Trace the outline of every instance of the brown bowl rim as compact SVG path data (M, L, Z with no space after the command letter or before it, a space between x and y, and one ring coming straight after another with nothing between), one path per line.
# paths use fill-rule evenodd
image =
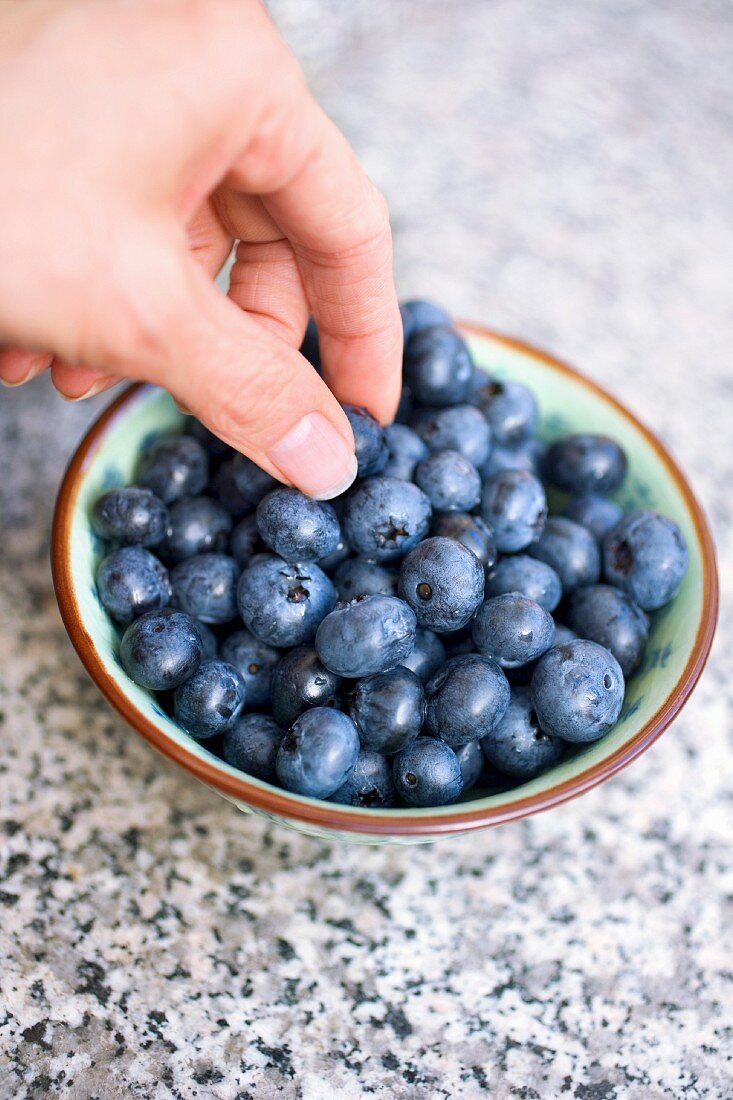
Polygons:
M641 433L658 454L679 489L692 518L701 551L703 576L703 611L688 662L666 700L632 738L607 759L592 766L575 777L507 805L470 809L470 804L457 804L455 811L432 816L423 809L418 817L382 810L366 815L334 803L305 801L273 787L256 787L244 776L231 776L169 739L131 701L108 674L83 623L75 597L70 568L70 532L75 502L87 461L112 420L146 384L134 383L112 402L90 426L71 459L60 486L53 520L51 555L53 581L63 622L82 663L106 699L155 749L222 794L254 808L311 827L378 836L423 837L461 833L509 822L562 804L610 778L648 749L672 722L687 701L705 666L714 636L718 610L718 580L715 549L706 517L683 473L660 440L623 405L604 388L558 358L526 342L474 323L460 322L463 331L497 341L540 360L594 392L620 412Z

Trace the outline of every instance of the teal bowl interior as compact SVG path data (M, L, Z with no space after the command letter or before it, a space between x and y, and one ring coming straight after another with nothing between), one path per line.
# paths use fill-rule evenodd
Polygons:
M53 549L54 580L64 621L82 660L105 696L154 746L242 808L318 835L371 842L423 840L497 824L558 804L610 776L641 753L663 731L686 700L704 665L716 623L717 589L714 553L706 522L683 477L659 442L610 396L560 362L518 342L469 326L464 327L477 363L494 377L518 379L533 388L541 405L540 437L546 442L570 431L604 432L618 439L629 457L629 477L618 499L624 508L653 508L673 518L680 526L690 550L689 570L674 602L654 616L644 667L629 681L620 722L603 740L578 749L543 776L509 790L472 789L455 806L385 811L344 807L295 796L236 771L187 735L166 714L152 695L129 680L117 661L119 634L97 599L94 576L104 550L89 524L90 507L103 490L132 481L138 452L152 437L181 427L185 419L165 392L149 386L131 387L100 417L80 445L61 487L54 526ZM554 510L563 503L559 497L551 501Z

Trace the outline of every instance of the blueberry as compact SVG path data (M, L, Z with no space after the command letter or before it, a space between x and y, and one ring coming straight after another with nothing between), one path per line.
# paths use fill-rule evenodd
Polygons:
M291 650L281 657L274 669L271 682L271 706L274 719L283 729L289 728L306 708L332 706L337 703L341 679L321 663L313 646L302 645Z
M553 646L563 645L570 641L575 640L578 636L575 632L565 625L555 622L555 630L553 642Z
M431 507L428 498L418 487L406 481L387 477L373 477L360 484L348 494L344 509L343 523L345 536L355 552L374 560L385 561L399 558L427 534L431 515Z
M239 568L232 557L220 553L203 553L186 559L175 566L171 572L174 606L205 623L223 624L231 621L237 614L236 591Z
M179 725L197 739L204 740L225 732L237 719L244 705L246 692L244 682L235 668L222 660L214 659L200 664L198 668L176 691L174 697L174 716Z
M384 672L363 678L358 682L349 699L349 713L357 728L362 748L385 754L392 754L399 751L408 743L418 736L423 724L425 709L425 696L422 684L413 672L401 665Z
M173 561L180 561L199 553L222 551L226 549L229 533L232 527L232 516L223 504L206 496L184 498L173 503L170 508L164 547L165 554Z
M491 431L484 415L472 405L457 405L431 412L427 416L420 419L416 430L431 452L446 450L458 451L476 467L480 467L488 458L491 447Z
M547 502L544 489L537 477L525 470L511 470L498 473L485 482L481 497L480 514L492 530L497 548L502 553L513 553L524 549L540 538L547 516Z
M434 453L419 463L415 471L415 482L426 495L435 510L441 512L465 512L477 505L481 492L481 480L477 468L458 451L445 450Z
M344 561L335 569L334 580L340 601L349 601L363 595L397 595L398 574L395 570L381 564L357 558Z
M250 508L256 506L264 495L278 484L276 480L245 455L236 454L232 463L232 477L237 490Z
M432 535L450 538L460 542L475 554L479 561L486 570L491 570L497 559L497 551L491 530L480 516L460 512L439 514L435 517L432 528Z
M340 605L323 619L317 631L315 645L320 660L332 671L344 677L357 678L383 671L400 663L413 649L416 629L415 615L408 605L398 598L390 596L374 595L359 598L344 605Z
M166 607L171 601L171 587L168 572L155 556L147 550L138 546L126 546L114 551L102 561L97 571L96 579L97 591L102 604L114 620L127 625L144 613Z
M317 563L323 571L330 574L334 570L341 564L350 558L351 550L343 535L340 535L339 540L334 549L328 554L319 559Z
M214 658L218 655L218 644L217 639L210 627L198 619L194 619L193 621L202 641L203 652L202 657L203 660L210 660Z
M241 494L236 485L234 478L234 459L228 459L221 463L214 474L211 483L211 491L216 500L221 502L234 518L238 518L249 512L252 506L249 500Z
M484 570L475 555L461 543L451 539L437 536L426 539L409 553L402 564L398 588L399 594L413 610L419 624L434 630L445 631L457 630L468 622L482 601L484 593Z
M229 548L231 555L241 568L248 564L254 554L261 549L259 531L256 514L252 514L241 519L231 532Z
M404 375L415 401L424 406L441 407L463 403L467 400L473 371L473 363L466 343L456 331L446 325L436 325L415 331L406 345L404 356Z
M232 448L212 432L200 421L194 418L190 418L186 423L185 433L195 438L204 448L215 462L227 458L232 455Z
M207 451L193 436L181 435L161 439L151 445L144 453L138 466L137 477L139 484L155 493L166 505L183 497L199 494L207 486L209 479L209 461Z
M259 502L256 513L259 532L265 544L286 561L295 562L314 561L332 553L336 548L341 537L338 519L332 505L312 499L296 489L280 486L267 493Z
M509 592L489 599L479 607L474 619L472 628L473 638L479 652L486 656L494 657L503 668L518 668L536 659L554 644L554 623L550 613L534 601L516 592Z
M392 762L385 756L379 753L366 750L361 750L358 755L354 768L345 782L331 797L332 801L347 805L374 808L394 806L396 800L396 790L394 782Z
M514 446L508 446L494 445L487 460L481 465L480 472L483 478L487 479L506 470L524 470L541 478L546 447L536 438L531 438Z
M175 688L194 673L202 658L203 644L195 622L185 613L168 608L158 611L150 612L133 621L127 628L120 643L120 661L127 675L136 683L149 690L162 691Z
M480 741L474 740L454 750L460 766L464 792L475 786L481 777L484 770L484 756L481 749Z
M393 774L397 792L406 803L414 806L425 807L443 805L456 801L462 792L463 784L460 764L455 753L445 742L428 737L419 737L394 758Z
M382 471L383 475L408 481L412 479L417 464L429 454L427 446L416 432L405 424L395 423L385 428L384 433L389 453L389 457Z
M235 632L225 639L220 648L220 658L236 668L245 683L248 709L253 709L266 705L270 700L270 689L273 671L280 656L278 651L256 638L248 631L243 629Z
M358 476L362 478L378 474L385 466L389 457L389 451L384 432L380 424L366 409L344 404L343 409L350 423L354 437L356 455L358 466Z
M321 368L321 362L318 332L314 317L309 317L302 343L300 347L300 352L309 363L319 372Z
M445 662L446 658L446 650L441 638L431 630L418 626L416 633L415 642L412 652L400 662L401 666L413 671L420 681L424 684L432 677Z
M257 713L248 713L240 716L224 734L222 749L223 758L230 765L250 775L263 780L274 778L277 754L283 737L283 732L271 717Z
M485 383L478 391L474 390L474 401L488 420L494 441L501 446L516 446L532 436L537 426L538 418L538 409L536 400L532 391L522 384L514 381L495 381L487 378Z
M252 559L240 578L237 593L239 611L245 625L256 637L270 645L281 648L288 647L311 641L321 620L332 610L336 602L336 593L331 581L316 564L291 564L276 555L262 554Z
M627 462L625 453L615 441L603 435L585 434L576 434L563 437L550 446L546 455L545 472L548 480L569 493L580 496L593 493L608 494L620 488L626 476Z
M587 528L600 543L605 536L619 521L622 517L623 513L621 506L607 497L596 495L588 495L580 497L572 497L568 502L564 510L563 515Z
M449 313L443 308L428 300L422 299L413 299L401 303L400 308L403 320L403 329L405 342L417 331L437 325L452 325L452 319Z
M648 635L649 623L646 614L631 598L619 589L608 585L593 585L577 589L571 596L568 608L568 621L570 626L579 636L596 642L610 651L619 663L625 677L629 676L641 663Z
M503 716L509 702L510 692L508 681L496 661L475 653L451 658L426 686L427 703L426 718L427 727L433 734L455 748L486 736Z
M277 755L276 768L279 780L286 789L305 796L324 799L329 798L346 782L356 763L359 753L359 738L352 720L346 715L334 709L317 707L302 714L283 738Z
M648 611L660 608L670 601L678 590L687 568L688 554L684 538L678 526L673 520L652 511L638 511L623 518L606 536L603 543L604 576L609 582L626 592L641 608Z
M504 774L526 781L538 776L559 761L564 746L560 739L543 731L540 727L531 700L529 690L525 687L513 687L509 705L502 719L480 743L487 762Z
M543 532L538 541L529 548L530 555L552 567L560 578L564 595L568 594L579 586L597 583L600 573L600 553L596 541L586 528L566 518L553 516L548 519Z
M624 697L624 677L617 660L608 650L592 641L577 639L549 650L541 657L533 674L530 689L532 702L542 730L565 741L582 743L596 741L611 729L619 717Z
M94 531L100 538L119 545L138 545L150 547L160 544L165 536L169 513L162 501L148 489L132 486L107 491L97 499L92 509L91 524Z
M549 564L527 555L519 554L501 559L487 578L486 587L487 598L513 592L520 593L537 603L547 611L552 612L559 604L562 594L562 586L559 576Z
M409 425L414 406L411 390L407 386L403 386L395 417L395 423L402 425Z

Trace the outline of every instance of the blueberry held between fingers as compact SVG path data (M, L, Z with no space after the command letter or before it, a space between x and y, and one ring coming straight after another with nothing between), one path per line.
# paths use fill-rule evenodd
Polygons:
M449 538L434 536L423 541L408 554L402 564L398 589L400 595L412 608L420 625L439 631L454 631L466 625L484 598L484 570L476 556L461 543Z
M342 787L356 764L360 749L357 731L351 719L340 711L319 707L304 712L284 736L279 749L276 762L277 777L287 790L309 797L327 799Z
M280 657L279 651L258 639L245 628L234 632L221 643L220 657L238 670L245 684L248 709L253 709L266 705L270 700L270 688L273 671Z
M317 561L336 550L341 536L339 524L334 508L330 504L314 500L296 489L280 486L267 493L259 502L256 513L259 532L266 545L286 561L295 562Z
M336 569L333 579L340 601L349 601L363 595L397 595L398 574L396 570L378 563L357 558L344 561Z
M419 737L394 758L393 774L397 792L404 801L411 805L421 807L444 805L454 802L462 794L463 784L460 764L454 751L445 742L429 737Z
M274 719L284 729L289 728L304 711L312 707L334 706L338 701L341 678L324 666L312 646L302 645L290 650L282 656L273 671L271 683L271 707Z
M481 742L481 747L488 763L506 775L527 781L543 773L560 759L563 749L563 741L540 728L532 703L529 690L525 687L513 687L508 707L502 719Z
M566 644L555 646L541 657L535 669L530 686L531 699L541 727L544 731L569 742L585 743L597 740L610 730L618 719L623 702L625 689L623 673L615 657L605 648L592 641L577 639Z
M151 490L135 486L121 488L108 490L97 499L92 510L91 523L93 530L100 538L118 545L137 545L151 548L161 543L165 536L168 519L167 507Z
M283 731L269 715L254 713L241 714L224 734L222 753L224 760L231 765L248 774L263 780L268 780L275 776L276 758L283 736Z
M420 419L416 430L431 452L446 450L458 451L476 467L480 467L488 458L491 447L491 432L488 422L480 410L470 405L459 405L435 411Z
M405 424L395 423L385 428L384 433L389 453L388 459L382 471L382 475L409 481L413 476L416 464L428 455L428 447L416 432Z
M403 666L398 666L385 672L362 678L351 693L348 706L349 713L357 728L362 748L385 754L392 754L399 751L408 743L419 735L423 724L425 709L425 694L421 682L413 672Z
M380 753L362 749L359 753L353 769L343 785L331 796L331 800L341 804L371 808L390 807L396 803L396 789L394 781L392 761Z
M151 445L144 453L138 466L137 475L138 483L154 492L166 505L185 496L200 494L209 482L209 457L203 446L191 436L181 435L161 439Z
M170 507L165 539L163 546L165 556L175 562L180 561L203 552L218 552L226 550L233 521L230 513L223 504L207 496L185 497L173 503Z
M223 624L231 621L237 614L236 591L239 569L233 558L222 553L202 553L186 559L175 566L170 573L174 606L207 624Z
M536 602L547 611L552 612L559 604L562 594L562 585L559 577L553 568L544 562L527 555L519 554L502 558L486 578L486 596L491 597L513 592L519 593Z
M567 616L570 627L581 637L594 641L608 649L617 659L626 678L641 664L649 629L649 622L646 614L631 598L618 588L602 584L579 588L571 595Z
M515 669L534 661L553 644L555 628L552 616L536 602L516 592L509 592L489 599L479 607L472 624L473 639L479 652L486 656L492 657L504 668Z
M377 474L383 469L389 458L389 451L384 431L378 421L364 408L344 404L343 409L350 423L354 437L355 451L358 467L358 477L363 478Z
M620 488L626 476L627 462L625 453L615 441L603 435L587 434L567 435L549 446L546 458L545 469L548 480L567 492L580 496L587 494L608 494Z
M196 625L190 616L182 612L168 608L159 611L150 612L133 621L123 635L120 646L120 661L127 675L137 684L149 690L160 691L174 689L194 673L202 658L203 644Z
M481 480L477 468L458 451L443 450L433 453L417 465L415 472L415 482L426 495L436 512L467 512L478 503L481 491Z
M335 674L349 678L358 678L380 672L399 664L413 649L417 623L413 611L403 600L390 596L374 595L358 598L345 605L340 605L322 620L316 635L315 647L321 661Z
M580 586L594 584L598 581L600 574L600 554L597 542L588 530L579 524L563 517L552 516L547 521L541 536L528 550L529 554L552 567L560 578L564 594L567 595Z
M100 600L107 611L118 623L127 624L144 613L167 607L172 595L168 571L152 553L140 546L126 546L114 551L101 562L96 575L96 584Z
M418 626L416 633L414 646L410 654L401 661L400 665L414 672L423 685L432 677L445 662L447 656L445 647L440 637L434 632L426 628Z
M216 659L202 662L193 674L177 688L174 697L174 716L176 721L193 736L199 740L205 740L224 732L234 723L244 706L246 690L243 680L235 668L222 660Z
M492 530L497 548L502 553L514 553L528 547L541 536L547 516L547 499L541 482L532 474L525 470L510 470L499 473L485 481L481 497L480 514Z
M240 577L237 592L237 601L240 614L245 625L256 637L270 645L280 648L298 645L312 640L321 621L336 605L336 593L332 582L315 563L292 564L273 554L261 554L253 558Z
M454 512L435 515L432 527L432 535L455 539L460 542L475 554L481 564L487 571L492 569L497 559L497 550L491 530L481 517L468 513Z
M404 351L404 378L416 401L423 406L441 407L463 403L467 399L473 373L473 363L466 343L454 329L443 325L436 325L416 331L410 338Z
M605 579L625 592L643 609L649 611L662 607L675 596L685 575L688 562L688 553L684 538L677 524L671 519L652 511L638 511L623 518L606 536L603 543L603 562Z
M529 438L536 430L538 419L538 406L534 395L530 389L519 382L511 381L496 381L487 378L486 382L473 393L474 400L489 423L494 441L501 446L515 446Z
M590 494L585 496L577 497L571 497L564 510L563 515L587 528L600 543L605 536L619 521L623 514L622 508L615 501L603 496Z
M344 533L349 543L357 554L379 561L396 560L427 535L431 516L431 505L426 495L415 484L395 478L372 477L355 487L347 496L343 516Z
M510 690L506 677L496 661L475 653L451 658L426 686L427 707L426 722L429 730L454 748L485 736L490 732L503 715L509 702Z

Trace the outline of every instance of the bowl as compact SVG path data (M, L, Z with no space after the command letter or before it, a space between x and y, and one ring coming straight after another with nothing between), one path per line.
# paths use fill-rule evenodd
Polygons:
M604 739L580 748L542 776L508 790L471 789L457 804L433 808L384 810L348 807L295 795L239 772L189 737L160 707L155 697L129 680L117 660L119 633L98 600L94 577L104 549L89 525L90 508L101 491L131 481L137 454L148 439L182 425L184 418L166 393L149 385L132 385L108 407L90 428L70 462L59 491L52 536L52 568L57 597L66 629L85 667L109 703L155 748L241 809L320 837L370 843L424 841L498 825L561 804L612 777L653 744L685 705L703 669L716 627L718 588L714 548L706 519L687 481L661 442L612 396L563 362L522 342L471 324L461 325L478 365L497 378L511 378L528 384L537 393L541 407L540 438L547 442L569 431L603 432L615 437L628 452L629 476L617 499L625 507L653 508L675 519L688 542L689 568L675 601L654 615L643 668L630 680L620 721Z

